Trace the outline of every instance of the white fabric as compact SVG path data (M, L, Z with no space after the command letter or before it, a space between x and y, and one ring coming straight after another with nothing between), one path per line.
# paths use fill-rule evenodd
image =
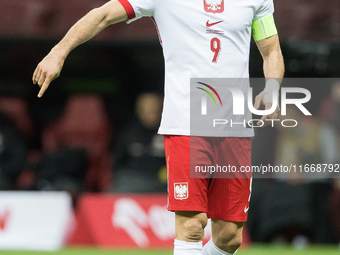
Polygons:
M234 251L236 252L232 254L224 251L217 247L212 240L211 238L208 243L205 244L202 250L202 255L235 255L237 251Z
M189 255L187 254L194 255L201 255L202 243L203 242L188 242L182 241L175 239L174 244L174 255Z
M159 134L190 135L190 78L249 78L249 53L252 21L274 12L273 0L224 0L224 11L220 13L205 12L203 0L129 0L137 17L129 22L145 16L152 16L156 22L163 48L165 63L165 98L161 124ZM221 41L221 49L216 63L213 63L214 52L211 47L213 37ZM235 134L230 129L222 136L250 136L254 134L244 127L244 132ZM211 26L206 26L218 21L223 21ZM232 119L232 116L226 116L226 119ZM222 2L222 0L215 0L215 2Z

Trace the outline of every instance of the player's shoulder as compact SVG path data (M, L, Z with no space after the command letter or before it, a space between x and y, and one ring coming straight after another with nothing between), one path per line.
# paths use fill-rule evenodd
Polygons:
M274 0L241 0L237 2L239 3L237 4L241 4L242 6L246 6L251 7L257 9L258 9L262 8L266 6L270 6L274 4L273 1ZM203 1L208 1L209 0L206 0ZM225 1L227 0L223 0Z
M273 0L254 0L250 1L253 3L255 2L257 6L261 7L260 6L272 5L274 4Z
M274 11L274 4L273 0L255 0L259 2L257 2L256 12L255 19L259 19L260 18L268 15L273 13Z
M161 0L126 0L131 4L137 6L141 6L151 8L149 9L154 8L158 5Z

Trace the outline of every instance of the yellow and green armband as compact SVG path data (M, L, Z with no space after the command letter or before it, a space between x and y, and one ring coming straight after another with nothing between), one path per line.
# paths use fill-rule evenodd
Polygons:
M258 19L253 21L252 24L252 33L255 41L257 41L268 38L272 36L277 34L277 31L276 26L274 20L273 14L271 14Z

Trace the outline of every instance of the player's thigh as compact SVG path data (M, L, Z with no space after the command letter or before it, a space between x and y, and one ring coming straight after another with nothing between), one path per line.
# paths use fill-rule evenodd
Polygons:
M234 173L232 172L221 172L221 174L212 179L209 186L208 201L209 201L208 216L209 218L218 219L231 222L246 222L248 213L251 190L251 173L246 173L238 172ZM233 166L236 170L241 168L243 166L251 166L251 140L248 138L226 138L217 145L217 155L215 159L219 166Z
M203 165L208 165L212 163L209 157L209 152L205 147L207 143L205 139L201 138L185 136L165 136L164 139L166 158L167 162L168 184L168 210L173 211L192 211L207 212L208 207L208 203L207 199L208 193L209 179L203 178L191 178L190 173L191 165L195 162L194 164Z
M175 214L175 227L176 239L179 240L190 242L195 242L204 240L203 239L204 233L204 229L207 224L207 215L205 212L185 211L176 211Z

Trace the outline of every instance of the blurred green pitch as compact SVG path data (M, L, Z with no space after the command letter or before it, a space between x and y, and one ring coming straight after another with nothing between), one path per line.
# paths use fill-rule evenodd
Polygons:
M240 250L237 255L298 255L325 255L323 254L332 255L340 255L340 250L339 246L311 246L304 249L296 249L290 246L283 246L261 245L254 245L250 247ZM171 255L173 254L171 250L107 250L92 248L67 248L56 252L39 252L17 251L0 251L0 255L106 255L110 254L117 255Z

